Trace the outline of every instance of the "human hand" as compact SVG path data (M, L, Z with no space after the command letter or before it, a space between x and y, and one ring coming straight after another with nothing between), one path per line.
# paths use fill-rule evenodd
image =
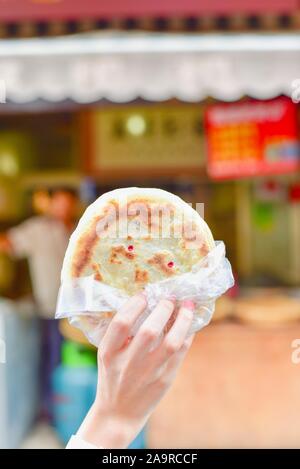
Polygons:
M193 318L194 304L190 301L186 301L181 304L176 318L170 330L164 335L164 330L175 309L175 303L171 300L161 300L142 324L134 337L129 339L131 328L147 306L146 299L142 293L131 298L114 317L104 337L98 352L98 387L95 402L78 432L79 436L98 447L111 448L126 448L140 431L157 404L172 384L179 366L183 360L192 342L193 337L186 338Z

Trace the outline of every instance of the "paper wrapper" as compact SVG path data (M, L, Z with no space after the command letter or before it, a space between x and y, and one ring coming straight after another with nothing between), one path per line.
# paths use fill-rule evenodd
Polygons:
M144 290L147 297L148 307L134 327L131 336L135 334L140 325L161 299L172 296L176 297L177 302L187 299L193 300L196 306L190 334L200 330L209 323L214 312L216 299L228 290L234 283L230 262L225 256L225 246L223 242L217 242L215 247L209 254L193 267L192 271L167 279L147 285ZM93 275L82 277L63 282L60 288L56 312L56 319L68 318L71 324L81 329L91 343L95 346L99 345L113 316L128 299L127 295L122 291L95 280Z

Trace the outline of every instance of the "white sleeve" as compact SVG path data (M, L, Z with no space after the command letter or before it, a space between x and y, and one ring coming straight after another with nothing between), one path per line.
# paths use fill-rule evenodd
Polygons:
M34 251L35 247L36 233L36 227L40 224L38 217L34 217L23 222L19 225L8 230L7 234L10 241L12 245L13 250L13 254L17 257L27 257L31 255Z
M92 444L87 442L77 435L73 435L69 441L65 449L104 449L100 447L96 447L96 446Z

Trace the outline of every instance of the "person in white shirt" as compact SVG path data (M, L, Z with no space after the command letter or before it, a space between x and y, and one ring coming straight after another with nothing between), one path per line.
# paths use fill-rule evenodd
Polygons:
M134 337L129 337L130 331L133 325L146 308L146 297L141 293L132 297L113 318L98 350L98 385L95 401L78 431L69 442L66 449L120 449L127 448L143 427L156 406L171 385L178 369L192 343L193 336L188 336L192 321L194 308L193 302L189 300L184 301L179 308L176 319L168 332L164 333L165 327L174 312L175 306L174 298L161 300L149 316L142 324Z
M60 285L60 273L62 264L70 235L74 227L74 219L76 215L77 201L76 193L66 188L60 188L53 191L47 213L31 217L15 227L0 235L0 250L4 250L9 254L17 258L27 258L29 263L31 277L34 297L39 315L44 318L49 319L53 319L55 310L58 290Z
M37 313L41 319L40 323L41 327L41 392L42 402L41 416L51 420L52 394L50 381L52 372L59 362L60 356L61 337L58 328L58 321L54 320L57 296L60 284L60 272L71 232L74 228L74 222L77 212L78 201L76 192L68 188L57 188L50 193L49 203L46 208L46 213L32 217L17 226L10 229L5 233L0 234L0 252L5 252L15 258L28 258L33 291Z

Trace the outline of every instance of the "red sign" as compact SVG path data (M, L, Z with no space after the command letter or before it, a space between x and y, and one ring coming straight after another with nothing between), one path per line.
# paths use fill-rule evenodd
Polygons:
M116 18L160 17L167 17L211 15L250 14L257 14L271 12L274 14L281 13L291 13L299 8L297 0L253 0L249 3L244 0L229 0L225 2L218 0L212 0L205 2L201 2L197 0L153 0L149 1L143 0L0 0L0 21L10 21L43 20L47 21L56 20L105 18L109 19Z
M275 174L296 171L300 166L298 137L297 132L297 123L296 106L288 97L281 97L267 101L257 101L251 100L240 103L233 103L212 105L207 109L205 117L206 124L207 144L208 172L211 177L216 179L245 177L249 176Z

